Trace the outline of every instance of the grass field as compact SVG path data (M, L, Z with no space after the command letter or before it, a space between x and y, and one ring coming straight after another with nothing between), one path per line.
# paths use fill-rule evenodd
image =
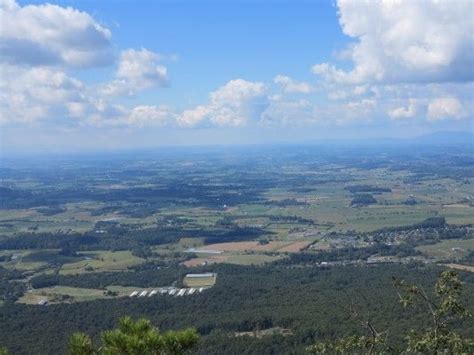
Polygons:
M80 252L77 254L83 257L71 257L72 262L67 262L59 267L50 263L47 257L39 261L29 261L29 255L38 252L33 250L4 250L0 252L0 256L5 255L16 257L12 260L0 262L0 266L10 269L15 269L23 271L28 271L34 273L39 272L50 273L59 269L59 273L64 275L69 274L78 274L88 272L119 271L126 271L131 266L145 262L146 260L132 255L131 251L116 251L118 252L106 251ZM51 252L52 261L54 261L54 256L60 250L45 250L42 252Z
M132 255L131 251L119 251L115 252L109 251L95 251L93 252L81 252L80 254L85 256L89 259L78 262L66 264L62 266L59 272L61 274L78 274L86 272L122 271L125 271L130 266L136 265L144 262L146 260Z
M0 250L0 256L8 255L9 256L14 256L13 260L0 262L0 266L4 267L8 269L15 269L23 271L32 271L32 272L40 270L45 270L48 266L48 262L32 261L28 261L26 257L35 251L32 250Z
M269 189L265 195L266 199L273 200L295 199L299 201L307 201L307 206L291 206L281 207L242 205L238 210L245 215L260 214L297 216L313 220L318 224L317 229L322 224L334 224L330 231L345 231L354 229L360 231L371 231L385 227L407 225L420 222L427 218L439 214L445 216L448 223L459 224L471 223L474 218L474 208L457 202L472 194L472 186L452 179L433 179L415 184L402 182L407 175L404 171L395 172L384 169L371 170L369 178L369 171L353 169L349 173L357 180L350 185L372 185L389 187L393 191L375 195L379 204L356 208L349 206L352 196L348 191L344 190L345 184L337 183L330 183L322 185L306 186L314 190L308 193L298 193L281 189ZM409 198L414 198L418 203L414 205L402 204Z
M104 294L104 290L58 286L36 289L28 292L18 300L18 303L32 304L36 304L43 299L46 300L50 303L69 302L78 302L89 301L101 298L108 298Z
M217 275L213 273L213 276L207 277L201 277L197 278L193 277L189 277L185 276L183 279L183 282L184 286L189 287L208 287L213 286L216 282Z
M150 287L144 288L131 286L127 287L121 286L109 286L104 289L95 289L60 286L55 286L31 290L25 293L17 302L19 303L37 305L41 300L45 300L49 303L66 303L90 301L98 299L104 299L118 297L127 297L134 291L139 291L155 289L157 288ZM196 287L205 287L212 286L216 281L211 278L208 280L204 280L200 283L196 283ZM116 295L108 296L104 292L109 291L116 293Z
M184 266L191 267L205 265L211 264L222 263L227 262L229 256L221 255L213 255L211 256L203 257L199 257L188 260L183 263Z
M469 252L474 250L474 239L453 239L449 240L445 240L439 243L431 245L424 245L416 248L429 257L440 259L458 259L463 257L469 253Z
M208 250L228 252L240 252L244 251L261 252L298 252L310 244L312 240L306 241L299 241L295 242L289 241L271 241L267 243L263 244L256 241L240 242L221 243L213 244L206 245L201 248L198 248L197 251L203 250L204 251Z
M46 300L50 303L75 302L91 301L97 299L102 299L114 297L127 297L134 291L150 290L150 287L146 288L137 287L111 286L106 287L106 289L95 289L60 286L55 286L31 290L25 293L25 295L16 302L27 304L37 304L42 300ZM108 296L104 293L108 290L116 293L116 296Z

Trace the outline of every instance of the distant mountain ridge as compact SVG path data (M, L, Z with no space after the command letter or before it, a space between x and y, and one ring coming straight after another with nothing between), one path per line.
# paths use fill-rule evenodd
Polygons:
M457 146L474 145L474 132L450 131L439 131L431 133L409 138L382 137L378 138L357 138L313 140L301 143L301 145L307 144L312 145L328 145L345 146L349 145L358 146L383 146L400 145L405 146L418 145L451 146Z
M420 136L411 140L421 143L446 144L473 144L474 140L474 132L449 131L440 131L429 134Z

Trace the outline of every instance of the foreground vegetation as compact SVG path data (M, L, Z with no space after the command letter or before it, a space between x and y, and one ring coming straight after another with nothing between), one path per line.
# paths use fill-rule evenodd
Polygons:
M395 279L395 284L399 291L400 302L404 307L413 306L419 303L426 307L428 316L431 320L431 326L422 331L410 330L406 337L407 342L397 349L387 341L387 332L381 332L376 330L370 320L365 320L363 323L368 335L360 336L351 336L331 342L322 342L307 348L310 353L317 354L342 354L353 353L380 354L408 353L437 354L469 354L474 352L474 335L463 336L452 329L453 322L464 317L472 317L471 313L462 305L460 298L463 288L462 284L457 275L454 271L445 271L440 274L435 286L436 300L431 298L422 287L408 284L404 281Z
M189 352L195 345L198 341L199 337L195 330L191 329L176 331L169 331L162 334L146 319L141 319L135 322L129 317L124 317L119 320L119 324L117 328L113 330L106 331L101 334L101 345L96 349L90 337L83 333L74 333L69 340L69 351L71 355L119 354L128 355L183 355Z

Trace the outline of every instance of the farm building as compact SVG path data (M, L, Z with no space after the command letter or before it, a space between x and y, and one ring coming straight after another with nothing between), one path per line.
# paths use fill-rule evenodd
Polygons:
M130 298L139 297L144 297L146 296L151 297L157 295L165 295L167 294L171 296L179 297L197 294L200 293L209 288L209 285L204 287L196 287L180 288L180 289L172 287L168 287L160 288L152 290L145 290L139 291L141 290L133 291L129 296Z

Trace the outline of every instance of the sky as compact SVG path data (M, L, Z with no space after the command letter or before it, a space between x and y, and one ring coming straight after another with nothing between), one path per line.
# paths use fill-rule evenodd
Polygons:
M2 152L38 152L85 151L156 147L174 145L245 144L290 142L299 143L333 139L374 139L417 136L439 131L474 132L474 2L466 0L339 0L335 1L269 0L130 1L26 1L0 0L0 142Z

